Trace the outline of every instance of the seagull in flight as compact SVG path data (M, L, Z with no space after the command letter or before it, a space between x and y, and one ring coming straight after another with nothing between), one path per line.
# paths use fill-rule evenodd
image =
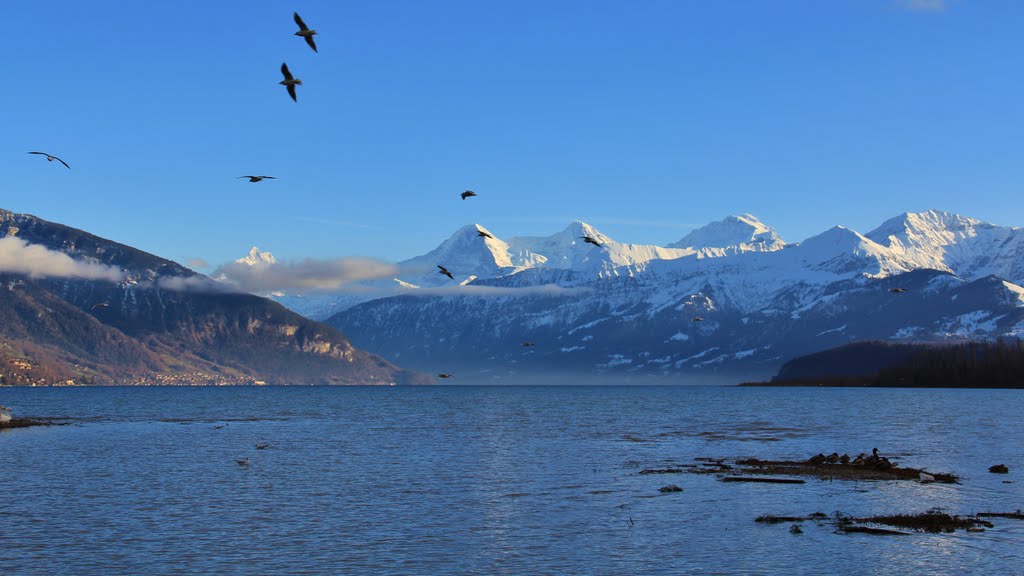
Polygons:
M437 266L439 269L439 273L447 276L451 279L454 280L454 278L450 271L445 268L444 266L438 265Z
M256 450L261 450L265 449L269 447L269 443L259 443L255 445Z
M536 345L533 342L529 341L524 341L522 344L523 347L532 347Z
M300 30L293 35L303 37L308 45L316 52L318 52L314 41L313 36L318 34L316 30L310 30L301 18L297 12L294 13L294 19Z
M890 287L889 292L896 294L900 293L904 293L908 291L906 288L898 287L894 287L896 288L891 288Z
M586 243L592 244L600 248L604 246L603 245L593 238L589 236L581 236L581 237L584 241Z
M486 232L482 230L478 230L478 236L481 237L487 238L494 239L493 236Z
M469 197L474 197L478 196L476 193L471 190L467 190L461 193L461 199L464 200L468 198Z
M437 377L445 379L448 379L453 377L453 375L449 373L439 373L441 374L437 374Z
M70 169L69 165L61 159L48 153L35 151L32 151L28 154L42 155L46 157L47 161L51 162L55 160L59 161L62 164L67 168Z
M281 71L285 79L278 84L286 86L287 90L293 101L297 102L297 99L295 87L297 85L301 85L302 83L301 79L295 78L293 77L288 68L286 63L282 63Z
M692 322L700 322L704 321L704 318L700 316L696 316L692 318Z
M109 303L102 302L104 303L100 303L94 304L91 308L91 310L95 310L98 308L107 308L109 307Z
M276 179L276 177L263 175L246 175L237 177L240 179L249 179L249 182L254 183L259 182L265 179Z

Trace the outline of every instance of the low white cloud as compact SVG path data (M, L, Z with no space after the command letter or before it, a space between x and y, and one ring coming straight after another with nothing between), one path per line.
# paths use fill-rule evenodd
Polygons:
M21 273L33 278L73 278L89 280L104 280L114 282L122 280L125 274L118 267L95 263L91 263L73 259L66 253L49 249L41 245L29 243L14 236L0 239L0 272Z
M208 261L202 258L191 258L186 261L186 265L190 268L195 269L203 269L211 267Z
M308 259L297 261L260 262L253 264L234 262L221 265L211 276L242 291L260 294L279 292L298 294L341 291L351 283L392 277L398 273L398 267L393 264L366 258L341 258L328 260Z
M228 284L214 280L208 277L200 275L194 276L167 276L161 277L156 281L156 285L159 289L172 291L210 293L228 293L239 292L239 290Z

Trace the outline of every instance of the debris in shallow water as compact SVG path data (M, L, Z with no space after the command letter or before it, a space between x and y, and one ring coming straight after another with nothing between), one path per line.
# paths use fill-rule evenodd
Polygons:
M860 526L843 526L836 529L835 533L842 533L846 534L853 533L862 533L874 535L911 535L907 533L893 530L883 529Z
M1014 519L1020 520L1024 520L1024 511L1018 509L1016 512L1003 513L995 512L980 512L975 515L980 518L990 517Z
M798 522L803 521L809 518L802 517L769 515L762 515L755 518L755 522L761 523L774 524L792 522Z
M667 468L663 469L645 469L640 471L639 474L645 475L650 474L669 474L682 473L685 471L680 468Z
M800 525L796 524L795 524L790 527L790 533L795 534L801 534L804 532L803 531Z
M721 481L726 482L739 482L762 483L793 484L804 484L805 480L796 479L778 478L744 477L728 476L722 478Z

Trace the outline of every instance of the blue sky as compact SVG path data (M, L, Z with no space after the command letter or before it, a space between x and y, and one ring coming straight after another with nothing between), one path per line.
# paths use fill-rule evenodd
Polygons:
M199 256L215 264L241 256L254 244L285 258L361 256L400 260L428 251L462 225L477 221L501 236L553 233L582 218L621 242L667 244L694 227L736 213L751 212L793 242L840 224L865 232L899 212L940 208L1008 225L1024 225L1024 78L1022 74L1024 3L1007 0L604 1L458 0L143 2L5 2L0 47L6 55L7 89L0 94L4 138L0 138L0 207L64 223L183 262ZM316 55L294 34L293 9L320 33ZM295 104L278 84L283 60L302 81ZM45 150L68 160L73 171L25 154L28 150ZM280 180L251 185L235 176L253 173L276 175ZM457 194L468 187L481 195L463 203Z

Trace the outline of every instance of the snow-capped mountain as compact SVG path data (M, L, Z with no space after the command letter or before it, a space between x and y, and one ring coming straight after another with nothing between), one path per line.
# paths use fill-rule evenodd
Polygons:
M669 248L688 248L704 251L712 255L716 251L744 252L751 251L774 251L784 247L785 243L773 228L768 227L751 214L744 214L737 216L730 216L720 221L714 222L690 232L679 241L668 245Z
M254 245L246 256L235 260L236 263L254 266L259 265L270 265L278 262L270 252L264 252Z
M748 215L728 218L692 232L670 248L624 244L583 223L574 223L554 236L487 241L487 251L481 249L482 238L454 237L441 246L466 252L457 281L497 290L490 296L433 296L377 299L340 312L328 320L365 348L422 369L467 367L495 374L527 370L584 369L616 373L665 374L716 371L759 377L770 375L788 358L858 339L936 340L1024 335L1022 232L934 210L894 218L866 236L839 225L797 244L785 244L774 230ZM515 289L555 285L564 290L558 294L517 295ZM440 248L416 261L426 266L438 255L457 256ZM604 244L600 248L581 242L585 234ZM521 340L537 344L520 348Z

